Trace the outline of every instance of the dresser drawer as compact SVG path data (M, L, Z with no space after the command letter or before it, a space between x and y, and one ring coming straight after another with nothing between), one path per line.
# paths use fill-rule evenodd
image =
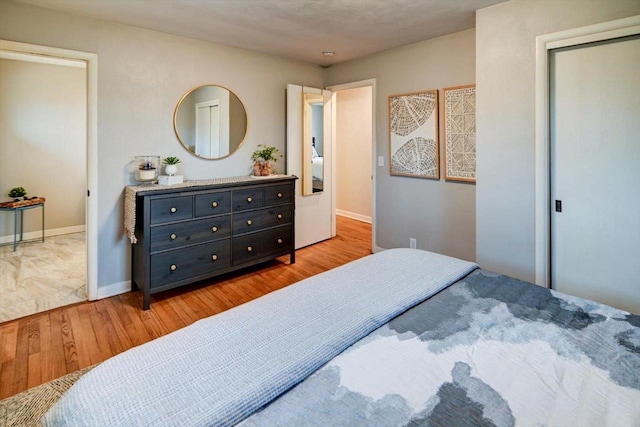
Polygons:
M230 239L223 240L187 248L164 252L159 254L151 255L150 268L151 279L150 286L152 288L164 285L196 276L209 273L217 270L226 268L230 266Z
M248 212L242 212L233 216L233 234L241 234L260 230L266 228L287 224L292 221L291 204L283 205L260 209Z
M259 208L263 206L263 202L264 192L263 188L251 188L253 189L239 190L233 191L232 197L232 201L233 211L242 211L246 210Z
M185 245L201 243L217 239L228 237L231 233L231 215L223 215L215 217L170 224L152 227L150 231L150 251L154 252L162 250L178 248Z
M230 190L225 192L218 192L195 195L195 216L198 217L216 215L229 213L231 210L231 194Z
M281 204L291 203L291 199L292 193L290 185L280 185L274 186L265 187L264 192L264 206L271 206Z
M150 211L151 224L156 224L193 218L193 201L192 196L179 196L177 197L155 199L150 201L151 213Z
M291 226L284 226L276 228L233 238L232 246L233 248L233 265L237 265L274 254L290 250L292 243L292 237Z

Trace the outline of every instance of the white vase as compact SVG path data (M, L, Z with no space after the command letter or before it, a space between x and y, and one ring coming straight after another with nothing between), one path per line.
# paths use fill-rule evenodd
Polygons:
M165 165L165 173L170 176L172 176L176 174L177 172L177 165L173 164L169 165Z

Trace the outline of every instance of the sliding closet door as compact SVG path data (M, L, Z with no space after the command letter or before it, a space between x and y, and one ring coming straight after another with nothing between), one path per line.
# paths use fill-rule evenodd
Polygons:
M550 59L551 183L551 286L558 291L603 302L640 315L640 79L640 39L636 36L552 51Z
M287 173L301 178L296 182L296 202L295 245L296 249L316 243L335 236L335 211L332 201L332 174L331 111L332 105L330 91L294 85L287 85ZM303 93L318 95L322 101L323 125L322 140L315 140L315 144L322 159L323 179L321 189L316 183L308 180L318 175L318 158L312 159L310 146L303 150L304 141L308 139L304 137L303 126L304 121L303 104ZM308 191L303 195L303 189L306 184ZM303 169L303 162L307 163Z

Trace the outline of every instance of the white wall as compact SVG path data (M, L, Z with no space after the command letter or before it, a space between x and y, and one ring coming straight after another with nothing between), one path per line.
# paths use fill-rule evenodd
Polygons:
M98 54L98 239L98 286L102 287L130 280L130 245L123 232L123 191L125 186L134 182L128 164L136 154L176 155L181 158L180 172L189 180L249 174L250 168L250 155L259 143L273 145L284 152L285 130L285 89L287 83L318 87L323 86L323 71L317 66L248 51L113 23L59 13L26 5L0 1L0 39L51 46L94 53ZM179 143L173 131L173 111L178 101L189 89L204 84L217 84L233 90L246 107L248 118L248 132L245 142L236 153L224 159L208 161L191 156ZM274 164L277 171L284 171L285 161Z
M376 119L375 154L385 156L385 167L376 167L376 246L384 248L409 247L409 237L417 238L417 247L469 260L475 260L475 186L471 184L395 176L389 174L389 124L388 97L392 95L434 89L440 89L440 105L442 105L442 88L475 83L475 30L466 30L434 39L413 44L333 66L326 70L326 84L329 86L376 78L375 115ZM443 132L444 128L443 115L440 114L440 159L444 158Z
M86 170L86 69L66 66L0 58L0 200L9 200L7 194L10 189L18 186L26 188L29 196L44 196L46 200L45 228L49 230L73 227L77 229L85 224ZM38 231L42 229L40 208L24 212L24 232ZM14 216L4 212L0 218L0 236L13 241Z
M337 91L336 96L336 163L336 206L339 214L370 222L372 217L372 182L371 178L372 158L372 115L371 111L372 99L372 86Z
M484 268L529 281L535 281L534 213L535 181L534 173L535 77L535 40L536 36L640 14L640 0L594 0L577 2L572 0L534 1L514 1L479 10L476 19L477 135L477 218L476 222L477 238L476 248L477 262Z

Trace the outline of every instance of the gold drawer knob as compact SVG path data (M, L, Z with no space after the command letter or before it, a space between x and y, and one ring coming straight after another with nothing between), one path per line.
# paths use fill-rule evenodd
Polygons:
M283 195L280 191L278 194L277 192L277 197L280 198L282 198Z
M248 246L247 249L248 252L250 252L254 249L250 246Z
M214 232L214 233L218 231L218 227L217 226L213 226L212 228L212 232Z
M251 203L253 199L251 198L253 197L248 197L247 200L248 203Z
M170 239L173 240L175 240L177 237L178 236L174 233L170 235Z
M213 261L216 261L218 258L218 256L214 254L215 255L211 255L213 256L211 257Z
M170 212L173 213L177 212L177 208L175 207L171 207Z
M174 264L173 263L170 267L171 272L172 271L175 271L177 268L178 267Z
M282 244L283 242L284 241L280 238L276 240L278 241L277 242L278 244Z
M214 201L213 203L212 201L212 207L215 208L218 206L218 202Z
M282 214L278 214L277 217L278 219L282 219L283 217L283 215Z
M247 225L252 225L252 220L247 220Z

